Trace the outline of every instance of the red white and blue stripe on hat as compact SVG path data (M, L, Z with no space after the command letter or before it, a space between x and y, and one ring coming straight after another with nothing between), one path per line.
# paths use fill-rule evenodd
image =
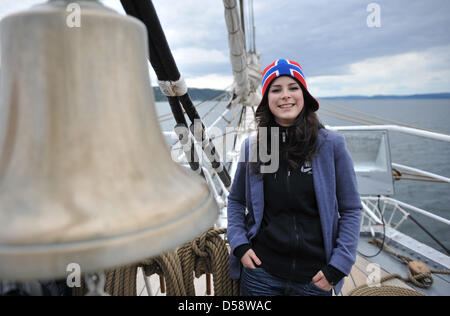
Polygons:
M272 63L272 64L265 68L262 79L262 95L264 96L268 87L273 80L281 76L289 76L294 78L298 80L303 86L308 94L306 97L310 97L313 104L312 105L315 112L319 108L319 104L315 98L310 95L307 89L307 85L305 79L302 68L301 68L300 64L294 61L286 59L278 59Z

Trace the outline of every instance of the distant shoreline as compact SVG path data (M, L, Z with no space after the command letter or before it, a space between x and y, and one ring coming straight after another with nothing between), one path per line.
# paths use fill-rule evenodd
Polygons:
M357 95L341 96L319 97L316 98L327 100L325 99L356 100L361 99L368 100L372 99L376 100L381 99L450 99L450 93L433 93L429 94L402 95L377 95L371 96ZM225 92L224 90L207 89L193 88L189 88L188 90L192 100L202 101L206 100L211 99ZM167 101L167 99L162 93L159 87L153 87L155 97L156 101Z
M218 96L219 96L225 92L224 90L206 89L192 88L188 88L188 92L192 101L203 101L212 99ZM167 101L167 97L162 93L159 87L153 87L153 88L155 99L158 103L159 102Z
M434 93L430 94L426 94L404 95L378 95L370 96L356 95L344 96L324 97L318 97L321 99L341 99L345 100L360 99L449 99L450 97L450 93Z

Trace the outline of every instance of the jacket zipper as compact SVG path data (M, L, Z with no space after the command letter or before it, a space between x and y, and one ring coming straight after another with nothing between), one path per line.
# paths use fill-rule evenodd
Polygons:
M298 232L297 222L297 218L294 214L294 229L295 237L294 246L293 250L294 256L292 259L292 266L291 264L292 272L291 270L292 275L295 275L296 262L295 259L295 253L299 250L300 246L300 236Z
M285 154L284 152L285 158L285 160L287 164L287 171L286 184L287 192L290 193L290 176L291 172L288 163L288 156L287 151ZM282 131L282 142L285 143L286 141L286 131Z
M293 226L295 234L295 238L293 247L292 251L293 253L292 258L291 271L291 275L295 275L296 265L295 254L297 247L298 249L299 238L295 214L294 216L294 223L293 221L294 226ZM291 170L289 169L287 152L286 154L285 152L285 157L284 157L287 164L286 181L286 189L289 194L290 192L290 178ZM286 132L282 130L282 143L286 143Z
M292 275L295 275L296 267L296 255L297 251L300 251L300 236L298 227L297 222L297 218L295 214L293 216L293 225L295 237L293 250L292 257L291 271ZM289 194L291 191L290 185L290 181L291 171L288 162L288 156L286 151L285 156L285 160L287 164L286 181L286 189ZM282 142L285 143L286 141L286 133L284 130L282 133Z
M299 248L300 238L297 225L296 217L294 214L293 219L295 238L295 240L293 249L292 260L292 273L295 274L296 262L295 258L296 256L296 252L297 252Z
M291 171L289 170L289 166L286 168L288 168L286 182L287 180L287 192L289 193L291 192L290 187L290 175Z

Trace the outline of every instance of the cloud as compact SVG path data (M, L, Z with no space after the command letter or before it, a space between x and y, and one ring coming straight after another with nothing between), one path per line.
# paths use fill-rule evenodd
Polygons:
M341 75L309 77L307 80L312 94L319 97L332 96L355 95L367 95L412 94L446 92L450 90L450 58L448 53L450 50L450 45L431 48L423 51L411 52L389 56L371 58L353 63L349 65L349 73Z
M186 78L186 83L188 87L195 88L209 88L214 89L223 90L229 87L233 82L233 76L229 75L230 76L219 74L211 74L209 75L196 77Z
M450 0L413 1L403 0L376 0L380 6L381 28L368 28L367 23L367 5L373 1L350 0L344 1L314 0L301 1L289 0L254 1L256 34L256 49L262 53L261 60L263 68L281 56L299 61L317 94L321 95L366 94L388 93L401 94L449 91L448 59L450 40L450 18L449 14ZM179 68L187 80L192 78L195 85L218 86L213 77L220 81L231 76L227 34L222 1L200 0L152 0ZM0 17L20 9L24 9L45 0L0 0ZM124 13L119 0L102 0L106 5ZM407 65L415 62L416 73L412 75Z
M231 58L223 52L216 49L207 49L195 47L184 47L172 51L174 57L176 61L188 67L196 66L200 66L203 64L218 64L229 63Z
M186 79L193 77L196 78L194 82L203 82L198 78L212 74L220 73L222 77L227 77L231 72L228 44L228 39L224 17L224 11L222 2L210 1L188 0L179 1L155 0L153 2L154 6L175 60L180 71ZM103 0L104 4L109 6L119 11L123 11L119 0Z
M344 1L328 1L324 0L308 1L282 1L278 4L273 0L266 0L255 7L255 15L257 46L263 53L262 58L263 65L269 64L275 59L283 56L299 61L310 76L341 75L347 72L350 64L360 61L381 56L390 56L447 44L450 43L450 35L447 31L450 27L450 18L448 14L450 7L450 1L446 0L414 1L399 1L380 0L374 1L380 5L381 28L371 28L367 26L367 6L371 1L350 0ZM268 10L272 6L278 10ZM286 14L286 12L295 12L295 14Z
M228 48L227 34L222 1L198 0L184 0L180 1L154 0L153 2L161 24L164 30L169 43L172 49L178 49L182 47L195 45L196 47L222 50Z

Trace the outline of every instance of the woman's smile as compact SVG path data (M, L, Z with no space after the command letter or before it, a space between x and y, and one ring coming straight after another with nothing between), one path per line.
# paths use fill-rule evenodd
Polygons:
M296 104L282 104L284 105L279 105L279 109L280 108L284 110L288 110L292 109L295 105Z

